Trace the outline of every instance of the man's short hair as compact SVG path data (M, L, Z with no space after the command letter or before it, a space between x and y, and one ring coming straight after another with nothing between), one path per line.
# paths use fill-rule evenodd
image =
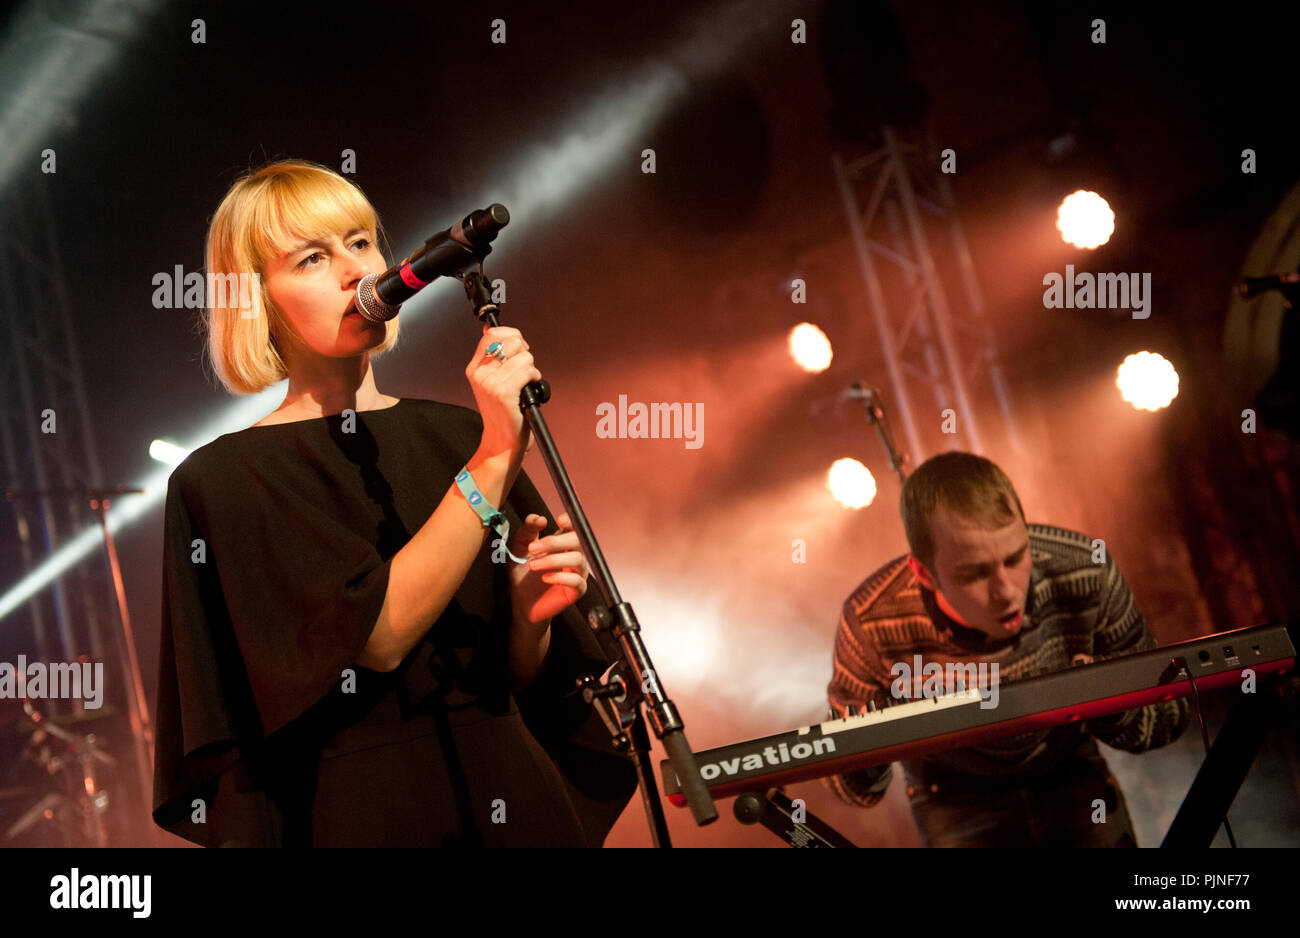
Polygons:
M910 550L927 569L933 570L934 550L931 521L936 511L942 507L962 518L983 526L1002 526L1025 517L1019 499L1010 481L998 466L986 458L966 452L954 451L934 456L922 463L905 481L900 500L900 511Z

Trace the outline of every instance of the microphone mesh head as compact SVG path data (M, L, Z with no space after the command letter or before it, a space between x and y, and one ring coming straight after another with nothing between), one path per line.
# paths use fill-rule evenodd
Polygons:
M358 285L354 305L358 313L364 317L378 323L385 322L395 317L400 310L400 305L391 306L383 302L379 297L375 288L378 275L370 274L364 277Z

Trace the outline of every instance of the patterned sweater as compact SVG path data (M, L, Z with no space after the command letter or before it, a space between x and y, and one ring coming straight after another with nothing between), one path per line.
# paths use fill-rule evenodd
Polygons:
M847 599L841 613L833 653L834 675L828 687L829 704L836 717L863 710L869 700L878 708L904 702L891 697L895 661L913 666L918 653L924 663L997 663L999 681L1003 684L1068 668L1077 654L1098 660L1158 647L1108 551L1104 563L1094 563L1092 541L1080 533L1051 526L1028 524L1032 566L1021 631L1008 639L995 639L953 621L939 609L933 592L922 587L906 565L906 555L891 561L866 579ZM978 746L936 753L903 764L911 776L928 769L959 777L1031 778L1049 771L1089 735L1117 749L1139 753L1176 741L1188 723L1189 703L1182 697L1073 725L1023 733L990 741ZM842 801L869 808L881 800L893 775L889 765L853 771L824 779Z

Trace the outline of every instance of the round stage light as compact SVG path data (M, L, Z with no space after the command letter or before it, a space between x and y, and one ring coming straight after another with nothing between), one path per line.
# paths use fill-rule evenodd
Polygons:
M827 487L833 497L845 507L855 509L864 507L872 503L877 493L877 485L872 473L858 460L851 458L842 458L835 461L828 472Z
M1095 192L1084 190L1077 190L1064 199L1058 209L1056 225L1065 242L1080 248L1093 249L1107 242L1115 229L1115 216L1105 199Z
M1116 383L1123 398L1137 409L1153 411L1166 407L1178 395L1179 377L1172 364L1157 353L1143 351L1127 356L1118 369Z
M825 371L831 363L833 356L830 340L820 328L813 324L805 322L794 327L789 334L788 344L791 357L799 367L810 373L819 373Z

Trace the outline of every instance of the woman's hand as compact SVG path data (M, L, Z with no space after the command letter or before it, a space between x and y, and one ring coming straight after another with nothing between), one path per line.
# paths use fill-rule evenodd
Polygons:
M528 564L510 564L509 576L514 620L539 625L548 621L557 613L576 602L586 592L589 569L586 558L581 552L578 538L566 513L558 518L558 533L542 538L537 537L547 524L547 518L532 513L525 518L523 526L512 535L510 549L513 554L530 557Z
M484 425L477 457L485 459L508 455L511 465L517 466L532 444L531 433L527 426L519 403L520 393L525 385L542 377L519 330L508 327L490 327L485 324L483 335L472 359L465 370ZM506 357L504 361L486 351L494 342L499 342Z

